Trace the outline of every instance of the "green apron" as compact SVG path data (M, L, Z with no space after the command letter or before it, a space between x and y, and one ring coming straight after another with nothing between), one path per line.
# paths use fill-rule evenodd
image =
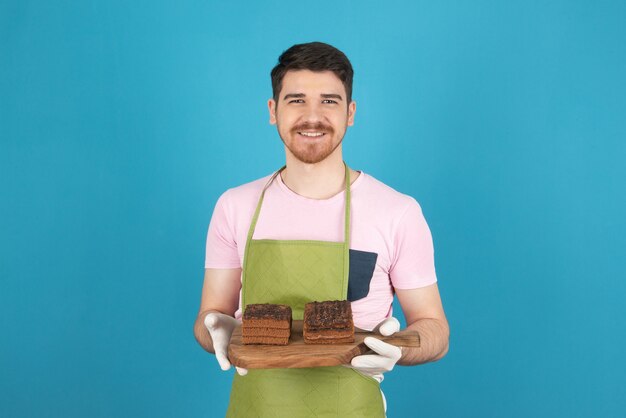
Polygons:
M267 183L260 197L249 229L244 256L242 283L242 309L253 303L277 303L291 306L294 320L302 320L305 303L312 301L337 300L347 300L349 257L350 217L350 173L346 165L344 242L330 242L310 240L254 240L253 236L266 190L282 169L276 172ZM233 383L227 417L251 418L256 417L384 417L383 401L378 382L350 368L339 366L293 369L262 369L250 370L246 376L234 375Z

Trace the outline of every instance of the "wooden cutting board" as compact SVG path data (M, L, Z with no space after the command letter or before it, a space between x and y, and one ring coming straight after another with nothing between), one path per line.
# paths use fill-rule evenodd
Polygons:
M303 339L302 330L303 321L292 321L292 330L289 342L287 346L263 345L243 345L242 340L242 334L241 325L237 326L232 335L229 346L228 355L231 363L238 367L253 369L284 368L298 368L332 366L349 364L353 357L367 353L369 349L363 342L365 337L372 336L391 344L406 347L419 347L420 341L418 331L408 330L400 331L389 337L384 337L379 334L365 331L356 331L355 336L355 342L335 345L313 344L305 344Z

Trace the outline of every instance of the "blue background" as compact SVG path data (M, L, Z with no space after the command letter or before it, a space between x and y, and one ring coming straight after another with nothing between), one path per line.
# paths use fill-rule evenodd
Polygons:
M626 150L626 3L619 1L427 1L383 2L51 1L1 1L0 7L0 417L179 417L224 416L232 372L221 372L213 358L198 347L191 333L200 298L206 230L215 201L223 190L270 173L285 161L275 128L269 125L266 103L271 94L269 72L281 52L294 43L319 40L334 44L349 56L355 68L356 125L348 131L344 144L347 163L418 199L433 231L440 288L452 331L450 354L441 362L417 367L397 367L384 381L391 417L617 417L626 414L625 348Z

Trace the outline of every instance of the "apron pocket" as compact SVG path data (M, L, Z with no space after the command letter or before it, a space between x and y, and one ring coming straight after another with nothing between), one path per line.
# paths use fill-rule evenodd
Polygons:
M355 301L366 297L369 292L370 284L374 271L378 254L370 252L349 249L349 275L347 299L350 301Z

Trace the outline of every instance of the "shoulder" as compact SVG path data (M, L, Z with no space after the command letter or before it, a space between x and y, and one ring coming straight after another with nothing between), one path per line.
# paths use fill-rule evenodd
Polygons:
M355 191L355 195L359 194L366 201L368 205L373 205L378 209L383 210L388 213L396 215L401 215L409 211L417 211L421 212L421 208L416 199L409 195L400 192L372 176L362 172L363 177L361 186Z
M264 187L270 179L271 175L266 176L258 179L226 190L219 198L219 203L226 205L234 205L236 206L245 205L245 203L250 201L255 202L257 201Z
M235 235L239 228L245 228L245 223L250 220L262 191L270 176L268 176L246 183L236 187L230 188L223 192L216 202L211 222L217 225L221 224L229 226L233 230Z

